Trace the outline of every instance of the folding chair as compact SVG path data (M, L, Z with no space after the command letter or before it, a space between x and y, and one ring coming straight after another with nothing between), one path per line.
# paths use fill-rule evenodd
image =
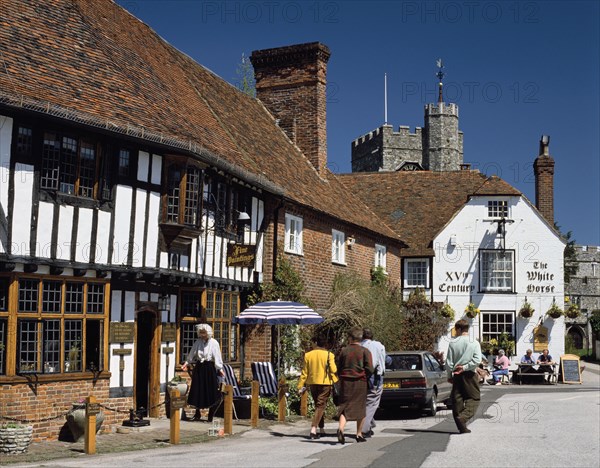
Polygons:
M273 397L278 395L278 383L271 362L253 362L251 365L253 379L259 381L259 396L266 397Z
M225 375L224 380L225 385L231 385L233 389L233 410L234 416L237 421L238 418L235 403L236 400L247 400L251 399L251 395L246 395L242 394L238 385L237 379L234 372L232 367L228 364L224 364L223 370Z

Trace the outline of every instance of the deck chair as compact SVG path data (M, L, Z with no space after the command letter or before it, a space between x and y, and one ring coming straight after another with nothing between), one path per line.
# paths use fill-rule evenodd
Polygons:
M274 370L271 362L253 362L251 365L253 379L259 381L259 397L272 398L278 398L278 382L275 376ZM289 406L286 406L286 412L289 416ZM286 393L286 398L289 397L289 393Z
M233 389L233 411L235 419L238 420L238 418L235 404L236 400L247 400L251 399L251 395L246 395L242 394L238 385L237 379L234 372L232 367L226 363L223 367L224 375L225 373L224 382L227 385L231 385Z
M251 365L253 379L259 381L259 396L264 397L273 397L278 395L278 383L271 362L253 362Z

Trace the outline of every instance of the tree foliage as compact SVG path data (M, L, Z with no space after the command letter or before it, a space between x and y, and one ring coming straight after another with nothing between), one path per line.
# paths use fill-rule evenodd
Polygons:
M256 97L256 84L254 76L254 70L249 58L246 57L244 53L242 53L241 60L237 67L236 72L235 86L241 91L246 94L252 97Z
M575 245L576 241L572 237L572 231L568 231L566 234L562 232L560 227L556 222L554 225L555 229L560 233L561 237L565 240L566 244L564 251L564 280L567 284L569 282L571 277L577 274L578 269L577 256Z

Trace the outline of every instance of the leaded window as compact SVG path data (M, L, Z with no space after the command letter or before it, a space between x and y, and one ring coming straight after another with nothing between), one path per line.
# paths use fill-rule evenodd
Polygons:
M510 292L513 290L514 264L513 260L514 252L505 250L480 250L480 283L482 291L494 292Z
M412 288L420 287L423 288L428 288L428 259L405 259L405 287Z
M168 173L166 193L166 221L179 224L183 224L194 227L199 226L200 206L201 172L198 168L190 166L186 167L173 164L168 169Z

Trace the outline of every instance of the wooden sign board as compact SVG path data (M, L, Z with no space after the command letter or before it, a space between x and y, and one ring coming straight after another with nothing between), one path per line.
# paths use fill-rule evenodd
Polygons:
M174 323L163 322L162 325L162 333L161 342L175 342L176 340L176 324Z
M171 398L170 402L170 406L172 410L183 409L186 405L186 397L185 395L175 398Z
M549 345L548 338L549 334L548 333L548 328L540 325L534 329L533 335L534 339L534 347L533 352L543 352L543 350L548 348L548 343Z
M565 355L562 355L560 359L560 367L562 378L562 383L582 383L581 375L580 360L579 356L569 354Z
M86 406L86 416L94 416L100 413L100 404L98 403L87 403Z
M243 267L250 268L254 267L256 256L256 245L227 244L227 267Z
M134 322L110 322L109 333L109 343L133 343L135 334L135 326Z
M113 355L121 356L125 356L133 354L132 353L132 349L125 349L127 348L122 349L118 348L120 349L113 349L112 352Z

